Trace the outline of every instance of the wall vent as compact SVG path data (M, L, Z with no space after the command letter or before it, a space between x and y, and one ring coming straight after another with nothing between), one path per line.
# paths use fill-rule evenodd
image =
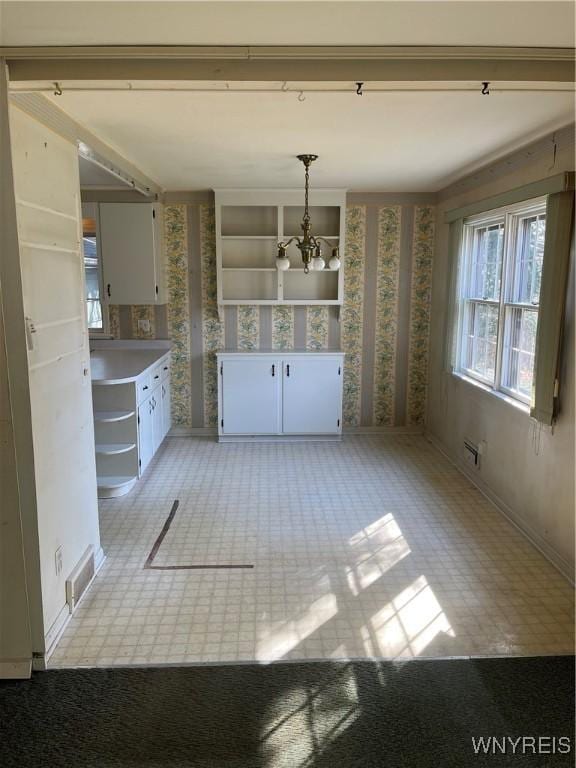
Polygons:
M95 573L95 563L93 546L89 546L80 560L66 581L66 599L71 613L73 613L84 593L94 577Z

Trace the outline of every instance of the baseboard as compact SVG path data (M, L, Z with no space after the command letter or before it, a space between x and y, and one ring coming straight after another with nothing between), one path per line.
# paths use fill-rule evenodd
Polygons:
M574 585L574 570L570 563L563 558L547 541L521 518L480 478L457 461L451 456L444 445L432 433L426 432L425 437L451 464L475 486L494 506L532 545L538 549L541 553L570 583Z
M168 437L205 437L216 438L218 433L216 427L200 428L177 426L171 428L168 434Z
M32 669L32 659L7 659L5 660L0 660L0 679L28 679L31 677Z
M345 426L343 430L344 435L370 435L374 436L383 435L422 435L424 431L423 426Z
M42 653L35 653L32 660L32 669L35 671L45 671L47 668L47 662L55 649L72 616L68 602L63 607L52 625L45 636L45 646L46 650ZM97 575L106 560L103 550L100 546L95 556L95 570L94 575L87 586L81 599L88 593Z
M381 435L422 435L424 431L424 427L418 426L355 426L355 427L343 427L343 435L370 435L374 436ZM178 426L172 427L168 435L170 437L206 437L215 438L219 435L216 427L200 428ZM275 437L279 437L283 440L289 439L289 436L280 435Z

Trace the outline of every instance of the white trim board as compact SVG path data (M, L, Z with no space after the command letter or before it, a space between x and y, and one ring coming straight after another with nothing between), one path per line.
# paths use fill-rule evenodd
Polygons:
M32 669L32 659L6 659L4 660L0 660L0 680L19 679L28 679L31 677Z
M572 566L546 541L522 519L496 494L490 488L485 482L464 468L448 453L446 448L436 437L426 430L424 436L463 476L467 478L522 535L572 584L574 584L574 572Z

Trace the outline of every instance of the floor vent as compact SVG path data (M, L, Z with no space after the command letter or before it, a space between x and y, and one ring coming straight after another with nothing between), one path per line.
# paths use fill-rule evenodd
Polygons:
M75 610L81 598L95 575L95 568L94 551L91 545L86 551L66 581L66 598L71 614Z

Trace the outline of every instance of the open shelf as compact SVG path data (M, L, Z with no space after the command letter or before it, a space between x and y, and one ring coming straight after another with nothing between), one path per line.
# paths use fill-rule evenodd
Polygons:
M299 304L341 304L343 299L343 269L334 271L327 268L334 247L339 247L341 261L344 257L346 190L312 190L310 212L313 232L327 241L321 245L326 268L323 272L304 274L301 255L295 243L286 250L291 265L288 271L278 271L276 267L277 243L302 234L301 225L303 214L303 190L263 190L235 189L231 190L215 190L216 214L216 246L218 303L227 305L242 304L280 305Z
M290 269L284 273L284 298L285 302L307 300L310 304L317 300L326 301L338 301L338 272L329 270L318 271L311 271L306 275L302 269Z
M119 422L130 418L135 415L135 410L119 410L117 411L94 411L94 417L95 421L105 423Z
M255 236L276 237L278 232L278 211L277 206L261 205L256 206L250 205L224 205L221 209L221 235L226 237Z
M126 443L104 444L99 444L97 443L95 448L96 454L107 455L114 455L119 454L126 453L136 448L136 443Z
M124 495L129 492L136 482L139 477L130 475L122 476L109 475L105 476L98 476L97 479L98 494L99 498L112 498Z
M227 269L222 276L222 299L227 300L273 300L277 298L277 269L252 271L241 269Z

